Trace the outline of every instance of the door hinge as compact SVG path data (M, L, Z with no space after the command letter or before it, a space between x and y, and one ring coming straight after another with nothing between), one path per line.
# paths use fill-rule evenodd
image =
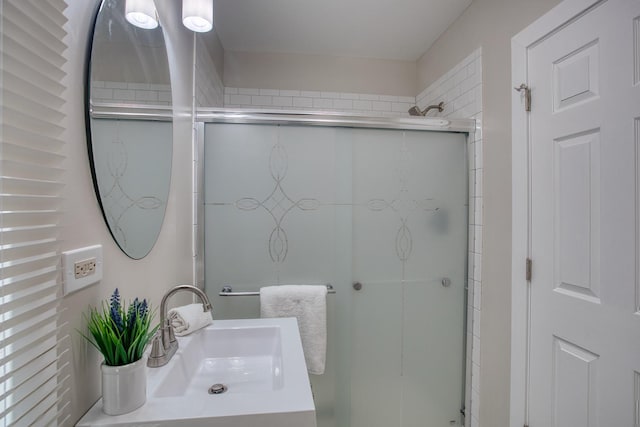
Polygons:
M527 258L526 261L526 281L531 281L532 275L532 260L529 258Z
M520 92L524 91L525 103L525 111L530 112L531 110L531 89L524 83L522 83L519 87L515 87L514 89L519 92Z

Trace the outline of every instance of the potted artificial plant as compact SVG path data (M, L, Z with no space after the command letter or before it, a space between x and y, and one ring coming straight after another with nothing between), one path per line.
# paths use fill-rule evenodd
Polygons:
M126 307L122 303L117 287L108 301L103 301L101 308L90 307L89 313L86 317L89 335L81 334L103 355L104 360L101 366L102 382L103 412L109 415L119 415L135 410L144 404L146 400L146 364L143 358L145 348L159 327L151 325L154 314L146 300L141 301L137 298Z

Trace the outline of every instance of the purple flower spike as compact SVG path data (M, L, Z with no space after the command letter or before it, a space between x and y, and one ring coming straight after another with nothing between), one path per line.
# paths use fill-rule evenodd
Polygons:
M110 304L110 316L112 320L118 329L119 332L122 332L124 328L121 311L120 296L117 287L111 297Z
M138 313L140 317L145 317L148 312L148 304L146 299L144 299L142 303L138 306Z

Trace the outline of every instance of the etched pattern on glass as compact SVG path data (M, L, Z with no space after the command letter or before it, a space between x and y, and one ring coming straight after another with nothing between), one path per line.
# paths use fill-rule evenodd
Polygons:
M122 181L127 173L127 169L129 164L127 150L123 141L120 136L120 127L116 120L116 132L113 138L109 155L106 165L110 177L113 179L108 189L101 189L101 197L103 208L109 224L113 233L121 244L127 248L127 234L124 229L120 224L124 216L131 210L135 208L143 210L155 210L164 206L164 202L158 197L151 195L143 196L135 198L131 196L123 186Z
M290 213L295 212L315 211L323 207L332 207L341 206L365 208L373 212L379 212L390 210L398 214L398 227L395 239L395 251L399 261L403 264L402 280L404 280L404 265L410 258L413 247L413 238L409 224L409 214L415 211L434 212L439 209L432 206L433 198L425 198L420 200L412 199L409 195L408 183L411 175L411 153L403 140L397 171L399 187L397 196L391 200L386 200L382 198L372 198L364 202L342 203L337 203L333 201L321 201L316 198L305 197L297 198L291 196L285 187L285 180L289 166L289 160L287 151L280 138L280 133L269 154L269 170L273 186L269 194L263 198L243 197L233 202L212 202L212 206L232 206L239 210L246 211L254 211L262 209L272 218L274 226L270 233L268 240L268 250L270 258L273 263L284 263L289 252L289 241L285 227L285 220Z

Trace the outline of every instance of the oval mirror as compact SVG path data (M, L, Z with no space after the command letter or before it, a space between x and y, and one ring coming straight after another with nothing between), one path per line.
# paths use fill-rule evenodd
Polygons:
M172 151L172 111L169 66L162 27L144 28L131 24L125 17L125 0L103 0L98 9L88 56L86 91L87 115L86 119L89 154L95 190L106 224L119 247L131 258L140 259L147 255L155 244L162 227L170 186ZM154 0L146 0L152 7Z

